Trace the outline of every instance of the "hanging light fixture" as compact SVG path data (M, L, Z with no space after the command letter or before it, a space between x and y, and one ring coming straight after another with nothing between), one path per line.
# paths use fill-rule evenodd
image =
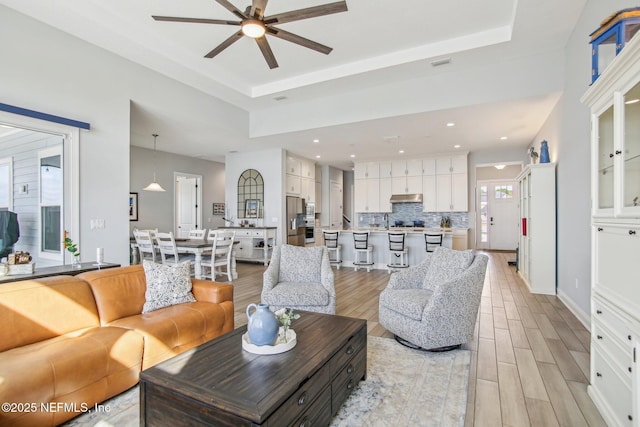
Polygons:
M157 181L156 178L156 139L158 135L159 134L153 134L154 140L154 165L153 182L152 182L146 187L142 190L148 191L159 192L165 192L165 191Z

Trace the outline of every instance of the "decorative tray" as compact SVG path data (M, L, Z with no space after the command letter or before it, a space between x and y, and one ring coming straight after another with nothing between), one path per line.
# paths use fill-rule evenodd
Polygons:
M280 328L276 344L272 346L266 345L262 346L258 346L251 343L248 334L248 332L242 335L242 346L245 351L256 354L266 355L283 353L292 349L297 343L296 334L294 330L288 328L287 335L287 341L285 342L282 332L282 328Z

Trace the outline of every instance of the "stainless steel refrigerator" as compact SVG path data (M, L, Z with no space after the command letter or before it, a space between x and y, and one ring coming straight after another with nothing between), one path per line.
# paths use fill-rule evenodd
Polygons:
M299 197L287 196L286 200L287 210L287 243L291 245L301 246L305 246L305 200Z

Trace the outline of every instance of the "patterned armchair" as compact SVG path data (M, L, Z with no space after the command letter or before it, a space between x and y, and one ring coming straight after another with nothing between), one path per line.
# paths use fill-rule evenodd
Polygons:
M395 335L398 341L411 347L439 351L456 348L472 339L487 267L488 257L482 254L476 254L472 251L457 251L439 246L433 253L428 253L425 261L418 265L392 274L387 286L380 295L379 306L379 323Z
M331 268L327 249L323 246L309 247L301 247L286 244L274 247L269 266L263 275L263 288L261 296L262 303L268 304L272 312L283 308L290 308L322 313L335 314L336 300L333 272Z

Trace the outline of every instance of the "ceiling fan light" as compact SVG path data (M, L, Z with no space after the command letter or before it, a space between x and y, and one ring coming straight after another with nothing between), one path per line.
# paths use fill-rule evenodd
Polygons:
M264 24L260 21L256 19L248 19L243 22L241 26L241 30L243 34L249 37L254 38L259 38L265 35L266 29Z

